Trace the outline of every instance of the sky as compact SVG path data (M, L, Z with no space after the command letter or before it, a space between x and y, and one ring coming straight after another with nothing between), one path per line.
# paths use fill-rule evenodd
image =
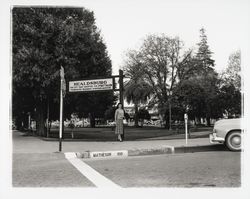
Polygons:
M107 0L103 1L93 0L85 0L81 2L84 7L94 12L97 26L100 30L106 44L108 52L111 58L113 66L113 74L117 74L119 69L123 64L126 51L130 49L135 49L139 47L147 34L164 33L169 36L179 36L185 45L183 49L195 48L199 40L199 30L204 26L208 39L208 43L213 54L213 59L215 59L215 69L219 72L227 66L228 58L231 53L237 50L241 50L241 47L245 40L245 33L249 23L248 13L249 5L249 1L239 0L219 0L215 1L181 0L143 0L131 0L121 1Z

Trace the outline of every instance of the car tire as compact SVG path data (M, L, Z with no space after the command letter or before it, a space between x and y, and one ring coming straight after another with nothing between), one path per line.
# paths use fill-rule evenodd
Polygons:
M239 130L235 131L233 131L228 134L226 138L226 142L225 143L228 149L232 151L240 151L241 149L241 131Z

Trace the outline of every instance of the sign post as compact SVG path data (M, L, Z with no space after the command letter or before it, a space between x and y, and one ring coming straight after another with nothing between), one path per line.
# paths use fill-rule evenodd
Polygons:
M184 114L185 126L185 136L186 146L188 143L188 117L187 113Z
M28 126L29 132L31 129L31 114L32 113L28 112Z
M119 97L120 102L124 107L124 99L123 95L124 90L123 79L124 79L123 70L119 70L119 75L114 75L110 77L105 78L90 79L86 79L69 81L68 86L68 92L70 93L87 92L106 91L111 91L111 90L115 91L119 91L120 96ZM116 89L115 86L115 78L119 78L119 89ZM123 131L122 139L124 140L124 133Z
M61 152L62 148L62 142L63 126L63 98L65 94L66 90L64 75L64 69L61 65L60 74L61 79L60 88L60 124L59 129L60 127L59 132L59 152Z
M122 103L123 110L124 108L124 104L123 89L124 89L123 86L124 88L123 83L123 71L121 70L119 70L119 88L120 100L119 98L121 105ZM125 135L124 126L123 128L123 133L121 137L122 137L122 139L123 141L125 136L124 133Z

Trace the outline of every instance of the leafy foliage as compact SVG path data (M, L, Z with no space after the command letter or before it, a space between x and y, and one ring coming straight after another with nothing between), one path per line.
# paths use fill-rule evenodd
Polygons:
M241 92L235 88L235 86L231 84L227 85L225 85L220 89L220 93L218 97L218 100L221 105L222 111L228 117L233 117L241 115Z
M109 107L105 112L104 116L105 120L114 120L115 113L116 109L115 107Z
M196 55L196 57L199 62L199 63L204 70L208 69L214 66L214 62L215 62L212 58L211 60L212 54L212 53L209 48L208 42L207 41L207 37L205 33L205 29L203 28L201 28L200 31L200 42L196 45L198 45L198 51Z
M141 126L142 128L145 119L148 120L152 117L150 115L148 111L149 110L147 110L144 108L140 108L138 112L138 115L137 116L140 121L141 119Z
M229 56L228 65L225 71L223 71L222 75L223 83L224 85L228 84L227 85L231 84L234 85L237 90L241 90L241 75L240 77L241 71L241 53L239 50L234 52Z
M150 85L143 81L134 81L132 78L130 81L126 82L124 87L125 91L124 94L126 99L128 103L132 103L131 102L139 104L140 103L146 103L152 91Z
M240 77L241 69L241 54L239 50L233 53L229 56L228 65L226 69L222 72L221 78L221 82L219 98L221 106L222 111L227 117L231 117L240 116L241 114L241 98L242 100L241 93L241 75Z
M187 65L189 60L191 59L191 51L185 52L182 51L183 46L183 42L177 37L173 38L163 34L160 35L148 35L145 39L142 45L139 50L132 50L127 53L127 59L125 63L125 67L127 71L134 74L135 77L139 77L151 87L151 92L153 94L150 100L154 103L157 103L160 113L164 115L168 104L169 94L175 87L179 80L178 78L186 72L182 68ZM137 86L136 86L130 90L135 90Z
M18 96L22 96L25 103L31 100L30 109L36 108L38 130L40 135L44 134L43 126L46 109L46 102L50 104L50 107L58 106L59 102L59 90L60 86L59 75L59 70L62 65L65 70L65 79L68 80L88 77L107 76L111 76L111 62L107 54L106 47L95 24L94 14L86 9L80 8L22 7L16 7L12 9L13 19L13 105L20 103ZM106 106L111 104L113 97L112 93L91 94L72 96L66 96L65 105L65 113L70 114L75 104L80 105L74 109L78 111L92 112L91 108L95 107L97 111L97 115L103 114ZM14 117L24 108L14 107L13 112ZM84 97L81 105L76 103ZM24 89L30 91L26 94L22 93ZM102 107L98 104L105 101Z
M138 118L141 119L145 119L149 120L151 117L148 111L149 110L144 109L146 108L141 108L140 110L139 108L138 114Z
M151 35L147 36L139 50L132 50L128 52L125 66L135 77L139 77L149 84L151 86L153 95L152 96L151 101L158 104L159 111L167 121L170 99L171 96L172 112L172 118L183 120L183 114L188 110L189 118L193 119L206 118L209 126L210 124L210 118L217 118L222 116L222 108L218 105L217 101L220 93L219 89L220 81L217 74L214 69L215 62L212 58L212 53L208 44L204 27L200 31L200 41L197 45L197 51L194 55L193 50L183 51L183 42L177 37L173 38L169 37L164 34L158 35ZM136 90L136 86L130 90Z
M135 55L132 51L127 55L131 57L131 59L128 59L126 65L125 71L125 75L131 79L125 83L124 88L125 89L124 94L126 100L129 104L134 102L135 106L135 118L134 116L135 122L135 126L138 126L138 108L139 104L144 103L146 103L152 94L152 88L150 84L146 82L144 78L143 77L143 72L140 67L133 59L133 56Z

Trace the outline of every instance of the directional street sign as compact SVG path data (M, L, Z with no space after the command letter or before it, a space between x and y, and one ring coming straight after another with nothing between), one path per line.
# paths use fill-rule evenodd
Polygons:
M104 79L98 79L88 80L70 81L69 84L69 92L81 92L98 91L109 90L113 90L113 78L106 78Z

